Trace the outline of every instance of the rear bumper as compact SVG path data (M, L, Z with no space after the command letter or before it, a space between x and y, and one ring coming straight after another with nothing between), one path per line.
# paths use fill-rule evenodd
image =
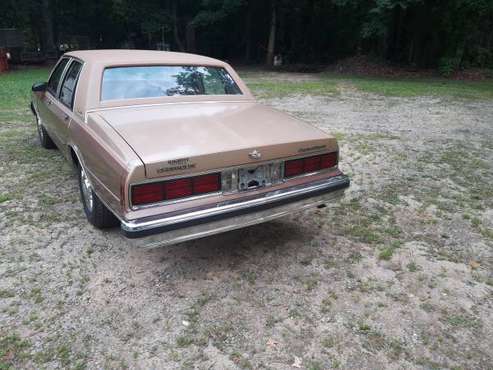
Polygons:
M270 192L262 195L243 199L238 201L221 203L215 206L201 209L188 210L184 213L161 215L157 217L127 221L122 221L121 226L122 231L132 245L140 247L154 247L174 244L252 225L268 221L290 214L333 201L343 195L344 190L350 185L349 177L342 175L333 177L303 185Z

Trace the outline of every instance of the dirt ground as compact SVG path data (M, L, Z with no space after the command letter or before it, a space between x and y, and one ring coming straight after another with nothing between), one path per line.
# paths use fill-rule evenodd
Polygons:
M342 84L337 93L323 96L301 95L264 99L264 103L285 111L337 136L341 146L341 169L352 177L352 185L343 200L331 207L180 245L148 251L129 248L117 231L103 232L94 229L85 221L79 200L75 174L58 152L40 149L30 112L21 106L0 118L0 212L0 368L82 368L313 369L442 369L493 369L493 114L493 102L434 97L397 98L366 94ZM250 73L246 81L314 79L309 75Z

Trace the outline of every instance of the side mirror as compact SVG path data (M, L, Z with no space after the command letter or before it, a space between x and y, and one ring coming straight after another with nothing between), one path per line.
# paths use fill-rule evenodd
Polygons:
M47 87L47 83L45 82L37 82L39 83L34 83L32 86L32 91L35 92L45 92Z

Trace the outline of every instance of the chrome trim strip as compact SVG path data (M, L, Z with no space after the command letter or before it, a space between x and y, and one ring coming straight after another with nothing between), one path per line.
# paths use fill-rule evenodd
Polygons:
M137 232L194 220L206 217L214 216L232 211L241 210L270 203L313 192L336 187L348 181L348 177L344 175L341 175L313 183L293 187L286 189L282 189L263 194L256 198L244 201L238 200L220 203L213 207L190 212L186 212L176 215L167 217L164 215L145 219L127 220L122 220L121 225L122 230L129 232Z

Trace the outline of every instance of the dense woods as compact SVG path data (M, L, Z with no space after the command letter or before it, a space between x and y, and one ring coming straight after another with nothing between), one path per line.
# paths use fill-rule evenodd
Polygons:
M111 48L128 47L156 49L165 46L173 50L196 52L243 63L272 63L275 55L280 55L284 63L325 64L346 57L361 54L371 55L393 63L422 68L455 69L461 67L493 67L493 0L101 0L97 1L79 0L5 0L0 3L0 28L14 27L22 30L28 47L49 50L64 42L78 48Z

